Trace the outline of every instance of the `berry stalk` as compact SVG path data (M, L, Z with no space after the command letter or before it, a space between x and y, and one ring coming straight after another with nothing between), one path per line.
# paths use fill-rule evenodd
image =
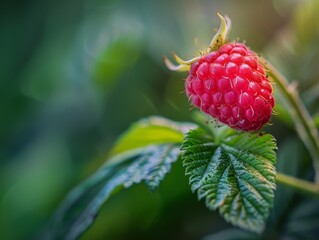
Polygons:
M318 197L319 197L319 185L317 184L311 183L311 182L300 179L277 172L276 177L276 181L279 183L289 187L297 191L311 196Z
M287 104L289 112L294 120L296 127L297 132L304 143L308 149L312 157L315 171L315 182L319 183L319 135L312 118L302 102L296 90L295 86L289 84L287 80L275 67L271 65L268 61L261 57L260 61L269 72L267 73L273 81L277 86L281 92Z

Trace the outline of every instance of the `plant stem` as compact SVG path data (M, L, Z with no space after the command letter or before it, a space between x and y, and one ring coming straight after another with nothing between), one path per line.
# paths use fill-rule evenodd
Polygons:
M287 80L279 71L263 58L260 58L261 62L269 71L268 73L271 78L278 87L282 94L287 104L288 109L296 125L296 129L300 137L308 149L312 157L315 171L316 175L314 180L319 183L319 135L313 120L302 102L296 90L296 85L290 84Z
M303 180L277 172L276 179L277 182L290 187L300 192L308 194L319 198L319 185L314 183L308 182L310 181Z

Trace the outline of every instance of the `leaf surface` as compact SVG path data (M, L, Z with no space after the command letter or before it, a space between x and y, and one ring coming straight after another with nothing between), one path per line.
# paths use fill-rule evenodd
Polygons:
M175 122L165 118L157 116L146 118L139 121L132 125L125 133L120 136L111 152L111 156L128 150L145 146L152 144L173 143L181 143L183 140L185 134L191 129L196 128L196 125L191 123L183 123Z
M199 199L205 199L206 205L211 210L219 209L220 214L229 222L235 225L254 232L261 233L264 229L266 220L269 214L269 211L273 204L274 192L276 187L275 180L276 173L275 168L276 155L275 152L276 146L274 138L268 134L261 135L257 134L238 133L225 128L226 134L219 132L219 136L223 136L223 138L218 137L200 128L191 131L187 134L182 146L183 155L182 157L184 166L191 185L192 191L196 191Z

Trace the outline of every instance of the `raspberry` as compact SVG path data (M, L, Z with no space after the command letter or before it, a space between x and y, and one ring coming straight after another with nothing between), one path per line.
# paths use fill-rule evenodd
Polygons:
M183 60L173 53L174 58L179 65L173 65L166 57L164 61L167 67L173 71L189 71L189 75L185 82L186 93L192 104L204 112L235 129L246 131L255 131L261 129L263 125L269 121L274 105L273 90L265 72L265 68L259 61L259 57L242 43L226 43L227 38L231 25L230 19L217 13L221 21L220 27L215 35L206 51L202 52L202 56L186 61Z
M185 82L186 93L193 105L197 107L203 112L208 114L233 128L245 131L253 131L258 130L266 123L270 120L274 102L272 86L266 76L264 67L258 61L258 56L242 43L233 43L231 44L225 44L216 51L211 52L201 57L195 62L191 64L189 75Z

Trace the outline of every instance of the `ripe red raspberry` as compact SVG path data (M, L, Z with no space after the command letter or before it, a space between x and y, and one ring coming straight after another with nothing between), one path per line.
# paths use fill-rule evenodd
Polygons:
M189 75L185 82L186 93L192 104L204 112L233 128L245 131L253 131L258 130L266 123L270 120L271 115L274 104L274 99L272 95L272 87L265 73L265 69L258 61L258 56L242 43L234 43L230 44L225 44L216 51L211 52L203 56L197 61L191 64Z

